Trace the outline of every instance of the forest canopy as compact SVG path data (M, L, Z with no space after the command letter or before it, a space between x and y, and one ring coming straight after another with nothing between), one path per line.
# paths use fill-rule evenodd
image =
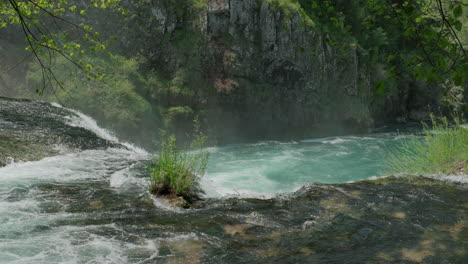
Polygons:
M385 27L385 23L397 24L403 28L402 32L407 38L416 41L416 48L412 54L395 53L388 55L387 60L408 65L415 78L449 85L453 84L460 86L466 82L468 67L466 50L467 42L467 34L462 25L467 16L463 14L467 4L460 0L418 0L412 1L390 0L361 0L365 10L356 10L357 14L347 10L348 5L355 6L347 1L335 0L267 0L279 6L296 9L319 22L323 31L329 34L327 41L334 46L356 40L345 36L353 36L356 30L371 30L377 27ZM94 78L103 78L92 71L92 65L85 63L79 58L88 51L96 52L106 49L106 44L99 38L100 34L84 22L88 8L113 8L124 14L128 11L120 6L120 0L92 0L85 4L81 1L65 0L56 1L38 0L9 0L0 2L0 29L13 24L20 25L27 42L27 49L32 52L43 69L43 74L47 83L61 85L61 83L52 72L47 58L57 54L66 58L71 63ZM382 82L378 90L383 91L386 86ZM357 26L358 21L364 22Z

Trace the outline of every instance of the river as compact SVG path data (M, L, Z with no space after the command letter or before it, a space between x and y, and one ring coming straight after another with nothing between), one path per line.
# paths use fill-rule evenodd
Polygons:
M160 199L149 195L146 165L152 154L130 144L121 142L107 130L100 128L92 118L75 111L76 116L65 119L68 125L87 129L102 138L125 146L71 151L60 145L55 147L60 154L37 161L14 162L0 169L0 263L258 263L386 263L394 261L440 263L462 263L467 259L466 240L468 194L464 177L435 180L429 177L411 177L407 176L382 178L385 174L385 153L405 140L411 140L412 136L391 132L362 135L299 140L291 142L263 142L209 148L210 158L207 174L201 181L207 201L198 208L186 210L171 207Z

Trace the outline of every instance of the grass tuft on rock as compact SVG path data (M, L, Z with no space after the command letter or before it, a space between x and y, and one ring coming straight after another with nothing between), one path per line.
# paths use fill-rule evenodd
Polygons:
M468 127L462 124L466 121L462 116L454 115L453 122L449 122L448 118L444 117L440 118L431 115L431 125L424 124L422 136L420 139L407 141L397 150L391 152L387 163L388 171L392 173L407 172L405 173L438 174L464 174L468 173Z
M195 119L195 133L192 141L189 147L181 148L177 145L177 141L174 136L170 136L161 141L161 150L159 155L148 167L150 175L150 185L149 189L152 194L173 196L185 198L190 203L200 190L199 185L200 178L204 175L206 170L209 154L205 148L206 136L200 130L199 122Z

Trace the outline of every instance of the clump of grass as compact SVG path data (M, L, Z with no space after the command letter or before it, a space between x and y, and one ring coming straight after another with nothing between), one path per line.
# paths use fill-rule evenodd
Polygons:
M449 122L448 118L444 117L440 118L431 115L431 125L423 124L423 130L421 139L406 141L401 147L396 150L391 152L387 164L388 172L395 173L401 172L429 174L434 173L445 174L460 173L467 172L468 164L468 128L463 126L465 119L461 116L455 114L453 117L453 122Z
M192 142L189 147L183 148L178 147L176 138L172 136L167 137L162 141L160 154L148 167L150 175L150 192L159 195L172 195L184 197L187 200L192 200L193 198L200 189L199 184L200 179L205 173L209 156L208 152L205 148L206 136L200 130L200 122L195 118L195 131Z

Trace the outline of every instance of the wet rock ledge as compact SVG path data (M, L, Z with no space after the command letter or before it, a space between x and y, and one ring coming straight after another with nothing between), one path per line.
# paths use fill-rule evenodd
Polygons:
M426 263L468 264L467 240L468 236L468 190L466 184L456 184L419 176L402 176L345 184L312 184L304 187L295 193L266 200L249 198L207 199L203 208L184 210L169 210L155 206L148 195L136 196L134 192L116 192L108 188L100 188L96 183L43 186L44 190L54 190L66 205L61 210L70 213L86 214L88 217L56 223L60 225L75 225L112 226L119 231L106 232L97 228L95 233L113 238L120 238L127 242L132 239L160 241L156 263L203 263L207 264L232 263L283 263L287 264L306 263L386 264L390 263L407 264ZM138 255L128 263L136 263L142 259L149 258L155 252L150 252L145 255ZM58 208L51 208L51 213L55 213Z
M100 149L119 145L109 141L98 137L95 133L80 127L72 126L66 123L70 117L77 117L75 113L67 109L54 106L49 103L22 99L13 99L4 97L0 97L0 167L4 166L12 161L29 161L42 159L42 158L59 154L61 152L75 150Z

